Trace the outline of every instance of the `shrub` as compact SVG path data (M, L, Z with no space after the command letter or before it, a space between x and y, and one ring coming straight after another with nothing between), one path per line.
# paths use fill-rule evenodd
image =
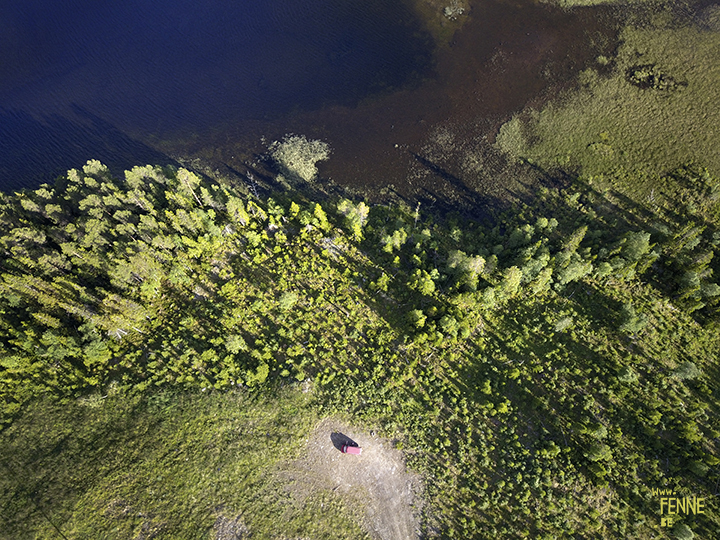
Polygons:
M691 540L694 538L694 534L690 528L686 524L678 523L673 529L673 535L679 540Z
M682 380L691 380L697 378L701 373L700 371L694 363L689 361L683 363L674 370L673 375L675 377Z

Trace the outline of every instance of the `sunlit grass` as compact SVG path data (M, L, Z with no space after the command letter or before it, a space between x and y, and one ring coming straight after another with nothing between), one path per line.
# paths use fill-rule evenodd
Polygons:
M222 522L237 522L260 537L282 534L320 538L336 532L343 538L361 538L365 535L348 513L342 501L323 491L315 492L302 506L295 505L273 471L278 464L294 460L304 448L304 440L318 419L308 394L287 389L270 398L236 392L206 394L159 393L143 399L119 395L96 399L59 403L42 401L31 405L21 419L0 435L0 454L7 473L0 475L3 515L0 519L0 538L59 538L58 529L69 539L160 538L204 539L215 538L213 527Z
M677 29L647 29L627 28L622 35L622 44L610 75L601 75L602 67L581 73L582 88L569 94L540 110L521 114L502 127L498 140L500 147L512 155L533 161L551 170L558 167L589 175L614 172L619 179L626 178L627 189L651 189L657 177L691 161L707 167L715 175L720 174L720 154L716 151L720 144L720 109L716 106L720 99L720 33L688 27ZM630 82L631 75L644 66L653 66L670 84L644 88Z

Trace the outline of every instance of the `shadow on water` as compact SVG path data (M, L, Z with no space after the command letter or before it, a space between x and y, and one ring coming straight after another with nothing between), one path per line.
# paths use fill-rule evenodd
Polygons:
M434 213L444 217L453 214L464 215L477 221L486 222L493 217L490 209L497 210L502 207L502 201L498 198L482 194L472 189L459 177L451 173L431 160L416 153L410 152L416 161L432 174L445 181L453 192L454 196L451 202L442 197L438 198L433 192L425 187L414 197L428 208L432 208ZM406 202L411 202L406 198Z
M419 81L431 67L432 41L407 3L376 0L337 2L330 0L246 0L241 2L176 0L109 2L29 0L7 6L0 20L0 133L4 141L0 150L0 189L28 186L92 159L135 165L168 160L161 154L151 152L136 140L173 154L183 153L177 142L200 141L204 148L217 146L214 136L225 142L235 140L238 127L256 126L252 139L256 143L267 121L333 104L352 107L368 97ZM74 103L88 113L75 119ZM99 127L100 117L108 124Z
M330 142L333 158L319 166L321 179L380 202L388 192L407 202L446 213L460 208L483 217L520 187L510 164L491 146L498 126L523 107L539 105L573 84L579 71L593 64L598 54L611 57L617 44L617 17L602 8L563 10L528 1L472 0L468 22L456 32L448 46L434 51L428 33L406 3L375 0L360 3L311 0L305 2L253 1L229 4L213 0L201 8L185 0L169 9L164 0L153 6L134 0L123 6L86 5L87 15L59 13L60 22L38 37L38 51L53 48L52 62L16 64L0 85L0 189L30 188L94 157L117 171L138 164L171 162L167 154L201 162L209 170L219 170L254 189L273 180L262 176L267 143L293 132ZM29 20L45 20L53 15L36 11ZM74 40L64 39L70 26ZM28 0L37 9L41 0Z
M333 149L332 159L319 165L320 176L364 194L371 202L385 201L387 192L395 192L414 205L413 201L445 203L450 206L494 203L502 199L509 200L520 186L513 176L516 171L493 146L495 134L502 123L527 106L538 107L575 85L578 73L587 67L595 66L598 56L612 57L617 47L620 16L609 8L581 8L567 11L544 4L495 0L473 1L468 22L456 32L448 47L436 51L432 77L427 78L419 85L406 87L359 102L356 106L329 104L317 110L300 111L275 121L237 127L230 141L221 139L227 134L185 145L179 154L212 156L209 161L225 164L247 161L250 154L262 152L261 137L268 141L277 140L287 133L298 133L327 141ZM524 167L521 173L526 178L533 172Z
M78 106L74 106L75 119L58 115L51 115L40 120L23 111L0 109L0 184L5 192L26 188L35 188L39 183L51 182L71 168L81 167L88 159L97 159L107 165L115 175L135 165L148 163L164 165L177 163L166 155L137 140L132 139L112 125Z

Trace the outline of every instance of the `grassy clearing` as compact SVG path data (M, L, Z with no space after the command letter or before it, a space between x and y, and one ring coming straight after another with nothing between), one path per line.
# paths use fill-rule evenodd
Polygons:
M580 171L587 176L612 173L627 193L637 192L648 196L658 177L690 161L704 165L715 175L720 174L720 156L716 151L720 143L720 110L716 105L720 99L720 34L695 27L643 29L627 27L621 36L622 44L615 60L600 58L597 69L589 69L580 75L582 87L540 110L521 113L502 127L498 139L499 146L512 155L532 161L546 168Z
M174 538L191 539L226 538L221 535L246 530L261 538L307 536L315 538L363 538L367 537L341 499L328 490L316 490L299 505L294 503L279 476L273 473L282 463L297 458L304 447L306 437L318 419L308 394L287 387L272 398L236 392L206 394L159 392L142 399L117 393L104 399L98 396L63 403L40 401L28 407L24 416L0 435L0 453L5 474L0 475L3 514L0 520L0 538L60 538L58 530L67 538L80 539Z

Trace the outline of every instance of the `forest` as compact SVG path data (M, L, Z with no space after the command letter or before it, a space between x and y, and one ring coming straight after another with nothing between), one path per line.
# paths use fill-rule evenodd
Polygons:
M460 212L441 215L402 203L371 205L338 195L315 200L291 189L264 196L175 167L137 166L118 178L98 161L91 162L36 190L0 195L0 369L1 415L0 536L7 538L208 538L220 511L242 516L253 537L369 537L351 506L330 492L290 510L274 497L266 467L279 460L286 441L299 442L318 418L335 415L376 430L403 452L408 466L423 477L421 532L426 538L655 538L671 531L675 538L714 538L720 528L718 501L720 453L718 363L720 312L719 258L720 181L706 169L690 163L657 177L653 200L642 203L621 193L609 177L577 176L569 186L547 181L531 202L516 201L482 221ZM704 513L674 515L671 530L661 521L658 489L704 499Z

